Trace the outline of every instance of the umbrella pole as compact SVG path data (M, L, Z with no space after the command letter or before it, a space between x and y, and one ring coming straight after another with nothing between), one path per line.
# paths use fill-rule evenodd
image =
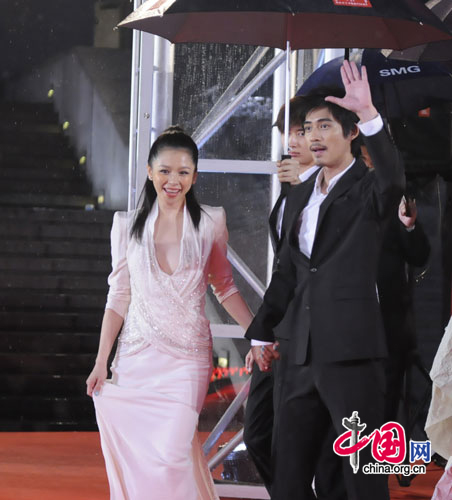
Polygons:
M288 154L289 130L290 103L290 41L286 41L286 46L285 79L285 106L284 129L284 139L283 154L286 155Z

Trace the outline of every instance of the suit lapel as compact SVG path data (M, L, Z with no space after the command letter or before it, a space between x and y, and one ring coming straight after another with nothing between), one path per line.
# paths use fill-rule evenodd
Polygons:
M286 196L281 193L278 198L271 212L269 219L270 232L271 236L271 240L274 252L279 248L280 238L277 229L278 216L279 212L282 202Z
M299 252L298 239L298 231L300 214L308 202L314 187L316 175L313 175L305 182L292 188L291 192L287 199L285 219L283 222L283 228L286 228L286 233L288 236L290 244L296 248Z
M318 233L326 213L333 202L346 192L360 179L368 172L368 169L362 160L358 159L348 172L346 172L333 188L331 191L322 203L320 207L316 228L313 251L316 243Z

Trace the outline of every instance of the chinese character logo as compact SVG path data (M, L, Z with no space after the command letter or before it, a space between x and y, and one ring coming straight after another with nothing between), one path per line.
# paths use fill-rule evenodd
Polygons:
M358 415L358 412L354 411L350 419L343 418L342 422L343 426L349 430L343 434L334 442L334 450L339 456L350 455L350 465L352 466L354 473L357 473L359 466L359 450L368 444L368 440L359 440L360 433L366 428L366 424L360 424L360 419ZM349 439L350 445L349 447L343 447L342 444Z
M333 446L335 453L341 456L350 456L350 463L355 474L359 469L359 451L371 443L372 445L372 455L375 460L381 463L384 462L391 464L399 464L403 462L406 455L405 432L403 427L399 424L395 422L389 422L385 424L379 429L374 430L369 436L361 436L362 431L366 428L366 424L360 423L360 419L357 411L354 411L350 419L346 418L343 419L343 426L348 430L338 437L335 441Z
M425 463L429 463L431 460L431 441L410 441L410 462L414 462L422 459Z

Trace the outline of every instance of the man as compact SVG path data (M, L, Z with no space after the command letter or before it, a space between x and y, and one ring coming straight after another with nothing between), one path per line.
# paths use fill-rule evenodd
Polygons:
M388 350L388 357L386 370L387 378L387 387L385 421L398 421L398 409L400 401L404 376L414 362L417 351L417 346L412 305L412 283L409 272L409 266L415 266L420 267L426 265L430 252L430 245L420 222L416 220L417 216L417 208L414 200L403 198L400 203L397 216L391 217L384 237L377 278L379 297L384 327L386 334Z
M365 68L360 73L355 64L345 61L341 71L346 93L344 98L316 95L306 97L307 110L304 131L317 165L322 167L315 179L292 188L288 196L283 225L285 237L278 255L278 263L262 305L246 334L246 338L273 343L277 337L280 343L281 360L278 368L276 386L279 390L273 450L274 472L271 494L273 500L315 499L311 486L322 445L332 425L337 435L345 432L342 421L356 411L370 433L384 423L384 358L387 354L375 283L382 231L389 214L393 213L404 190L404 171L397 152L383 128L382 120L372 103ZM343 472L349 500L389 500L386 477L353 472L346 457L343 461ZM253 345L253 354L262 370L269 370L272 361L280 356L273 346ZM375 166L375 172L369 172L353 144L361 129ZM359 455L363 464L371 461L368 445Z
M246 409L244 435L244 440L248 450L261 476L268 491L270 492L272 479L271 468L271 448L273 424L273 380L274 382L273 371L267 372L261 371L258 366L254 365L251 384ZM305 115L303 101L303 97L293 97L290 102L289 125L289 150L290 158L277 162L279 182L295 186L310 178L319 168L315 166L313 156L304 137L303 122ZM286 199L286 195L283 190L271 212L269 220L271 240L275 255L280 247L281 237L281 229ZM285 107L282 105L275 123L282 136L284 132L284 115Z
M294 186L309 179L319 168L315 165L313 156L305 139L303 127L304 111L303 96L296 96L290 100L289 119L289 153L290 157L277 162L278 174L278 180L283 184ZM280 246L282 222L287 193L283 188L273 208L269 218L270 232L273 249L276 254ZM278 129L281 135L281 140L283 140L285 106L283 105L279 111L275 125Z
M422 267L426 265L430 252L430 244L421 224L417 219L417 207L414 199L404 196L400 202L397 211L389 220L384 235L377 276L377 284L379 299L388 348L388 356L386 368L387 383L385 421L397 421L403 381L406 371L414 360L417 347L412 306L412 284L410 276L412 266ZM366 147L361 144L361 155L366 164L370 169L374 168Z

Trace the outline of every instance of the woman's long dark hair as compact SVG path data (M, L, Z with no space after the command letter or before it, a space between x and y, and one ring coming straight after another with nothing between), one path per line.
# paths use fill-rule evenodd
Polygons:
M178 126L171 126L162 133L154 142L150 150L148 158L148 165L152 166L152 163L162 150L167 148L174 149L183 149L189 152L193 161L195 168L195 172L197 172L198 154L198 149L192 138L188 135ZM141 241L146 220L157 197L157 194L152 181L148 177L140 197L142 201L141 207L138 209L131 231L131 236ZM186 202L187 208L196 229L198 229L201 216L201 208L195 196L192 185L186 196Z

